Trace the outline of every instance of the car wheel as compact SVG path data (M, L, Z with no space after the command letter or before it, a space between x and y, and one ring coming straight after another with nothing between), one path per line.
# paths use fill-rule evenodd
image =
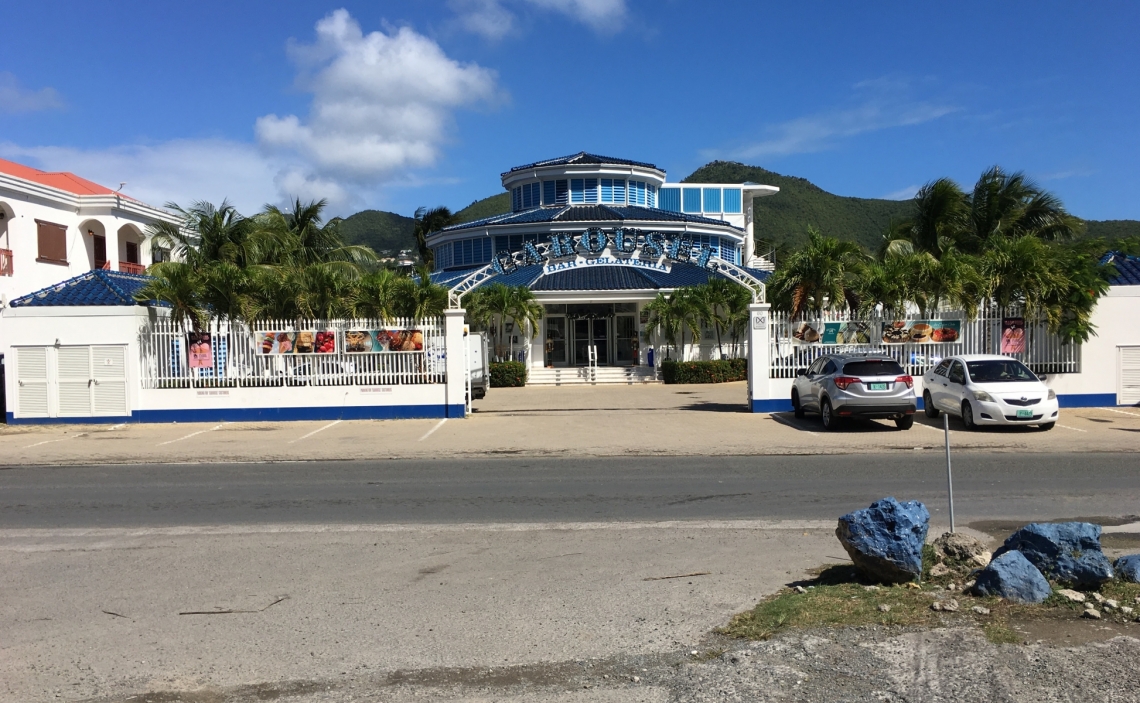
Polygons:
M905 415L895 420L896 427L900 430L907 430L911 429L914 423L914 415Z
M967 430L976 430L978 426L975 421L972 408L968 401L963 401L961 408L963 424Z
M805 412L801 404L798 392L793 390L791 397L791 401L795 418L800 419L805 418Z
M839 428L839 420L834 414L832 406L829 400L825 398L821 402L820 414L824 430L833 431Z
M928 390L923 390L924 412L928 418L939 418L940 412L933 402L930 394Z
M1038 426L1040 430L1045 431L1052 430L1056 423L1054 422L1048 422L1050 423L1045 423Z

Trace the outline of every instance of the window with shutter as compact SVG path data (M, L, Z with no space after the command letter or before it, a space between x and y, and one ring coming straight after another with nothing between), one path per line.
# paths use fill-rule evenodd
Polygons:
M740 189L731 188L725 188L723 192L723 208L725 213L737 214L742 212L742 198Z
M556 183L556 199L555 197L556 204L565 204L569 202L568 184L568 180L558 180Z
M668 211L677 212L681 212L681 193L679 188L662 188L660 192L660 208Z
M721 189L717 188L703 188L703 211L709 213L717 213L721 212Z
M598 203L598 179L593 178L591 179L585 179L585 203Z
M126 242L125 246L126 260L128 263L139 264L141 263L139 259L139 244L132 242Z
M106 240L104 236L100 235L91 235L93 242L93 265L95 269L102 269L107 262L106 251Z
M543 205L553 205L557 203L556 186L555 181L543 181Z
M606 203L613 203L613 179L601 179L601 202Z
M616 204L626 204L627 199L626 190L626 180L613 180L614 193L613 202Z
M647 184L646 191L646 204L648 207L655 208L657 207L657 190L655 186L651 184Z
M16 355L16 370L18 386L17 399L19 417L48 417L48 396L47 347L20 347L15 349Z
M682 211L688 213L701 213L701 188L683 188L682 197Z
M570 179L570 203L583 203L585 198L584 187L584 179Z
M38 254L37 261L67 265L66 229L64 226L49 222L39 220L35 220L37 225L38 243Z

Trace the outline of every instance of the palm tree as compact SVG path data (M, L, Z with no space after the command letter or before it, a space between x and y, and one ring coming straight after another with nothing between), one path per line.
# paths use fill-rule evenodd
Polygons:
M152 265L150 273L152 277L134 296L137 301L145 303L153 301L169 306L171 317L180 328L187 329L187 322L194 331L199 331L207 319L208 314L202 301L200 280L191 265L181 262L164 262Z
M644 309L649 313L648 325L649 329L658 329L671 349L677 347L677 335L681 327L681 323L678 317L672 299L664 293L659 292L653 301L647 304Z
M526 285L512 286L512 302L509 314L517 326L525 329L524 335L529 343L539 331L540 323L544 313L544 307L537 300L534 294ZM513 342L512 340L511 353L513 359Z
M422 207L418 208L414 214L414 221L413 232L415 236L422 264L430 270L434 268L434 252L427 244L426 239L431 234L437 232L450 225L455 223L455 217L448 207L441 206L429 209Z
M706 283L693 287L692 292L692 299L699 316L705 323L714 327L719 355L723 356L722 332L727 331L728 323L726 315L727 304L733 294L740 286L720 276L709 277Z
M242 267L261 263L266 243L258 235L259 230L256 222L244 217L224 199L219 207L204 201L197 201L186 210L174 203L167 203L166 207L179 215L179 223L161 221L148 226L148 232L153 238L154 245L170 250L175 258L197 268L210 262L225 261Z
M402 290L401 282L404 278L391 269L381 269L358 279L351 295L352 313L354 317L374 318L388 324L397 315L398 303L397 299Z
M948 178L942 178L924 185L914 197L915 211L913 218L909 224L909 238L915 249L928 252L936 256L940 256L945 247L961 239L969 226L969 198L954 181ZM908 227L904 224L899 227L904 230Z
M258 220L272 236L268 240L277 245L276 262L290 264L303 267L318 263L339 262L358 265L374 262L376 258L375 252L365 246L345 244L338 228L339 221L322 226L322 213L327 204L325 199L303 203L298 199L294 199L290 211L283 211L272 205L266 205Z
M432 282L429 267L421 266L415 276L398 278L396 297L396 311L399 316L410 318L415 322L431 317L442 315L448 304L448 289Z
M725 308L725 321L730 334L733 358L739 358L739 345L741 336L746 334L749 328L750 316L749 306L752 302L752 292L744 286L733 285L730 289L730 293L724 303Z
M857 293L859 277L867 258L856 243L822 235L818 230L808 227L809 241L805 247L793 253L770 278L768 288L773 295L775 306L786 309L794 320L804 312L821 312L825 309L859 308Z
M1011 237L1032 236L1051 241L1072 239L1080 232L1081 222L1066 211L1059 199L1041 188L1021 172L1007 173L995 165L980 176L970 199L969 227L970 243L974 250L982 249L996 237Z

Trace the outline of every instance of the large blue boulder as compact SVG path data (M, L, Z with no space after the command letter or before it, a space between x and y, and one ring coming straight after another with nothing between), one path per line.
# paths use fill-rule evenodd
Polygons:
M995 557L1013 550L1020 551L1046 578L1082 587L1096 587L1113 578L1113 569L1107 557L1102 552L1100 542L1101 527L1095 524L1080 522L1062 523L1032 523L1013 533L997 551Z
M1019 551L1008 551L992 560L989 565L977 574L974 589L979 595L991 595L1022 603L1041 603L1051 594L1051 586L1040 571Z
M877 501L867 508L849 513L839 519L836 535L857 567L871 580L887 584L912 581L920 577L922 572L922 552L929 525L929 512L920 501L912 501L901 503L891 496Z
M1134 554L1121 557L1117 559L1114 565L1118 577L1122 580L1136 583L1140 583L1140 554Z

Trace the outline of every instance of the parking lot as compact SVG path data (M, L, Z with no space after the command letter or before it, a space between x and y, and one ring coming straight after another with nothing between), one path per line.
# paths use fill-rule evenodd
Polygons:
M814 415L797 421L791 413L753 414L744 411L744 383L668 386L533 387L493 390L468 419L430 420L86 425L0 426L0 465L115 463L155 463L424 458L458 456L562 456L830 454L942 450L942 422L919 414L912 430L898 431L890 421L852 422L838 432L825 432ZM957 419L951 419L951 445L957 451L1051 452L1140 450L1140 407L1063 409L1056 429L1045 433L1033 427L991 428L968 433Z

